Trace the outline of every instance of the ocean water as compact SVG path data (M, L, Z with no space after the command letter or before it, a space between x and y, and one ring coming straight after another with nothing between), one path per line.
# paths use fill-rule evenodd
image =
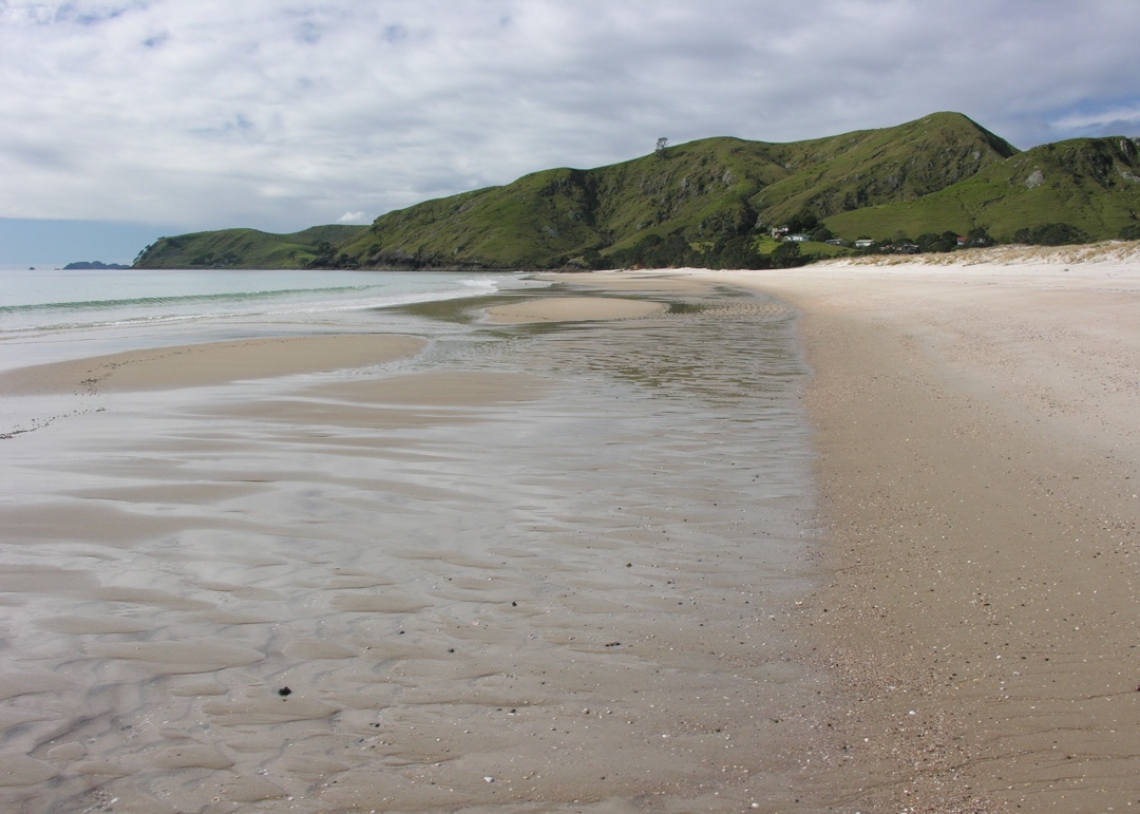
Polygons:
M75 351L87 355L157 345L293 333L376 329L375 311L394 306L490 294L499 290L540 285L517 274L476 274L444 272L197 270L121 270L117 271L0 270L0 370L26 364L73 358Z

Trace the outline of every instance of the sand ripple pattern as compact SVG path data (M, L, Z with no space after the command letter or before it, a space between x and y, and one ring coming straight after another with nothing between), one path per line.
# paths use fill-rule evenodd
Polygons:
M712 292L703 309L624 324L482 329L437 342L419 365L391 375L328 377L108 397L106 410L4 443L13 488L0 505L0 809L12 812L625 811L671 799L665 810L740 811L754 799L791 800L797 789L782 741L818 688L784 656L783 613L810 576L803 554L811 510L806 434L795 399L805 370L790 342L791 313L771 303Z

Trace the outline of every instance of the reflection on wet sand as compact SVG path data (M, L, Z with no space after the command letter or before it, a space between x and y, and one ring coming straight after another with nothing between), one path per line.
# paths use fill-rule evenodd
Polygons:
M4 475L15 487L0 510L3 640L0 799L10 811L267 811L470 810L519 805L560 810L623 811L652 802L660 810L730 811L794 799L803 783L788 746L807 730L818 679L790 660L783 619L811 578L803 553L812 528L807 438L794 398L804 371L790 340L791 313L772 302L702 288L702 308L542 328L472 324L470 337L436 342L413 359L362 368L101 395L101 409L4 441Z

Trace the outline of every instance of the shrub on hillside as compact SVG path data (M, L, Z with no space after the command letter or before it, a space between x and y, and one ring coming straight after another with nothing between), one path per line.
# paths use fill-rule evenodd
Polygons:
M958 245L958 235L952 231L945 231L942 233L926 233L919 236L915 242L922 252L938 252L942 253L954 251Z
M1020 229L1013 236L1013 242L1032 245L1056 246L1089 242L1088 235L1076 227L1062 223L1049 223Z
M806 208L804 208L787 221L786 225L790 233L794 234L803 233L812 233L821 225L819 219L813 212Z
M649 268L658 268L679 267L695 264L696 256L679 229L665 237L655 234L649 234L640 239L634 246L613 252L608 259L610 267L624 267L639 266Z

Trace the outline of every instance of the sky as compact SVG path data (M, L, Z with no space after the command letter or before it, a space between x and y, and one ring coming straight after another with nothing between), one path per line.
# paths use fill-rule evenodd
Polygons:
M92 260L127 262L157 236L238 226L285 233L324 223L367 223L380 214L428 199L511 181L526 173L559 166L594 168L651 153L659 136L675 144L721 134L777 143L895 125L938 111L957 110L1021 148L1078 136L1140 134L1140 0L472 0L0 0L0 266Z

